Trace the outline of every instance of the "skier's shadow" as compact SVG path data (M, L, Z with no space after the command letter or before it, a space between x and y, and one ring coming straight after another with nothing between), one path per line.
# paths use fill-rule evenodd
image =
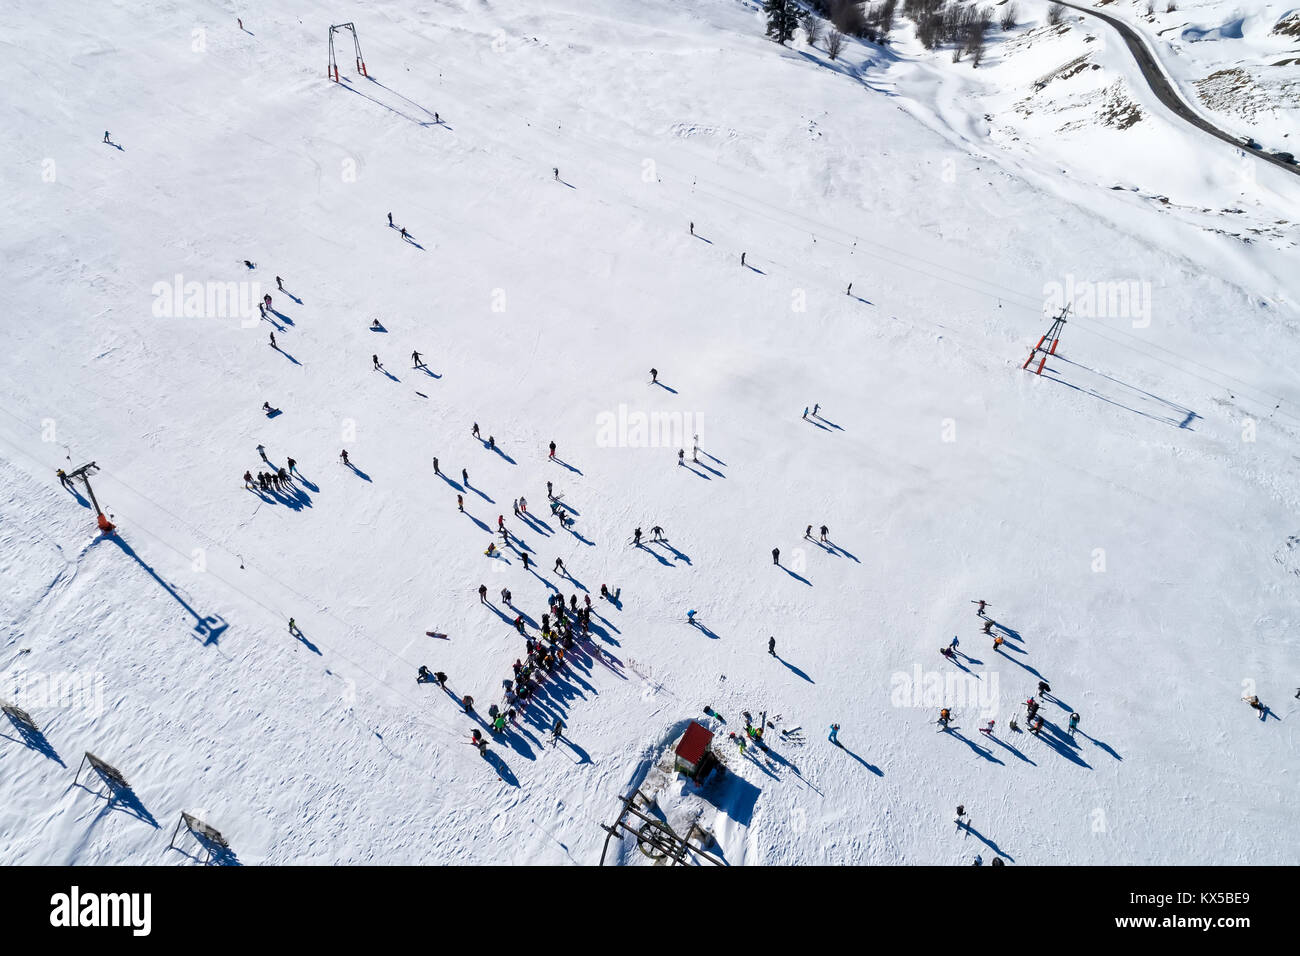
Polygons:
M665 539L661 539L661 543L674 555L674 559L684 562L688 565L692 564L690 557L683 552L673 546Z
M73 488L65 488L66 491L73 496L76 501L82 508L90 508L90 503Z
M661 382L657 381L651 384L657 385L672 394L678 394L677 390Z
M778 661L799 677L812 684L817 683L801 669L778 655L774 655Z
M860 303L868 305L873 305L874 303L860 296L854 295L848 296Z
M269 309L269 313L274 315L287 325L295 325L292 319L286 315L274 309Z
M880 777L884 776L883 770L871 764L842 744L840 744L840 748L847 754L862 765L871 772Z
M278 408L272 408L271 410L263 412L267 419L273 419L278 417L283 414L282 410Z
M1122 761L1123 757L1116 752L1113 748L1096 738L1092 737L1080 730L1076 730L1077 735L1084 737L1118 761Z
M282 348L279 348L278 351L293 364L301 367L302 363L297 360L294 356Z
M698 620L694 620L689 622L688 626L694 627L701 631L705 636L713 640L719 640L720 638L718 634L714 632Z
M814 414L814 418L818 419L819 423L823 423L833 429L843 431L844 429L840 426L829 420L819 414Z
M424 248L420 243L416 241L412 235L408 232L405 236L402 237L407 243L424 252Z
M529 514L521 512L519 516L530 529L537 533L549 536L554 533L547 525Z
M305 487L314 493L319 493L319 486L302 476L297 474L298 481Z
M419 370L424 372L427 375L435 379L441 379L441 375L432 371L427 365L419 365Z
M857 563L862 563L856 556L840 546L832 542L827 542L830 551L835 554L839 554L847 557Z
M388 331L386 327L381 324L373 324L369 327L369 331L376 333L381 333L386 334Z
M113 147L120 151L124 151L124 147L110 140L104 143Z
M346 463L346 467L359 477L368 482L372 482L371 477L366 473L357 467L357 466L350 461Z
M829 430L827 427L818 422L811 418L804 418L803 420L815 426L822 430Z
M463 513L480 528L484 532L490 533L489 527L484 523L468 512Z
M494 451L507 462L513 465L518 463L515 460L502 450L499 446L491 447L484 443L484 447Z
M568 529L575 539L588 546L595 546L595 542L588 539L571 527Z
M1001 850L996 843L986 837L976 830L968 823L962 825L968 834L973 834L996 854L1001 857L1014 863L1015 859L1005 852Z
M472 491L477 494L490 504L495 504L494 500L484 492L466 482L465 487L466 491Z
M1004 655L1005 659L1014 663L1041 679L1043 675L1034 668L1014 658Z
M710 240L695 232L692 236L700 241L702 241L709 245L713 245L713 242Z
M584 474L581 470L561 459L555 456L552 460L566 469L579 475Z
M778 564L778 567L790 576L810 587L813 586L811 581L790 569Z
M689 472L705 480L712 480L709 475L697 470L689 464L682 462L682 466Z
M1008 750L1017 757L1023 761L1028 763L1032 766L1037 766L1036 762L1030 759L1018 749L997 737L990 734L985 736L993 742L998 744Z
M307 638L299 628L292 635L298 640L310 651L320 656L323 656L321 650Z
M1018 641L1024 641L1020 633L1000 622L995 620L994 622L994 627L1006 634L1010 637Z
M747 263L745 266L747 269L759 275L765 276L767 274L753 265Z
M513 787L519 787L519 782L502 758L494 752L489 749L482 753L483 759L498 775L504 782Z
M977 754L994 763L1004 766L1003 762L996 757L991 750L984 748L980 746L972 740L959 733L955 727L950 727L947 732L956 739L964 743L969 747Z
M637 544L636 547L640 548L653 556L661 564L668 567L673 567L672 562L652 549L643 544Z
M290 292L281 288L279 291L283 292L286 296L299 305L303 305L303 300Z
M699 466L712 474L722 478L726 477L722 472L710 467L702 462L696 461L693 463L699 465Z
M391 381L399 384L401 380L386 369L387 368L380 367L379 370Z
M458 492L463 492L465 489L458 483L444 474L439 473L440 478Z

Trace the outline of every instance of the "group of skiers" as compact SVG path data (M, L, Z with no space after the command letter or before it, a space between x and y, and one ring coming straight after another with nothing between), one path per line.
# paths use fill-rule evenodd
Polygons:
M259 471L255 477L250 470L246 471L243 477L244 485L248 489L264 491L286 491L292 489L292 474L296 468L296 460L288 457L286 465L277 468L273 466L270 471ZM259 444L258 449L263 461L270 464L266 456L264 446Z

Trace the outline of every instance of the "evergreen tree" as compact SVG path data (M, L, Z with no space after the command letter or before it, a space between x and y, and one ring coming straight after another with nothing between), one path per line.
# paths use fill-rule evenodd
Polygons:
M765 0L764 9L767 16L767 36L774 38L779 43L783 45L793 38L794 32L799 25L799 15L793 0Z

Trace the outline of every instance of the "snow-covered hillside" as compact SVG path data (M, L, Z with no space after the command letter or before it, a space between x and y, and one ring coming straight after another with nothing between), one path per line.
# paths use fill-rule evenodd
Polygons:
M728 864L969 863L976 853L1017 863L1295 863L1297 586L1300 293L1294 266L1300 178L1270 166L1231 176L1238 157L1158 111L1132 129L1027 121L1013 149L971 104L1029 95L995 78L1038 74L991 44L987 71L851 41L842 59L765 40L760 5L732 0L286 2L244 11L220 2L113 0L88 17L74 5L15 0L7 20L24 43L0 58L6 315L0 362L0 697L30 713L40 734L0 717L0 862L27 864L189 863L166 843L182 809L220 829L240 863L596 863L621 796L640 786L676 827L699 821ZM594 628L485 759L467 744L525 651L515 613L534 637L552 591L592 598ZM712 727L729 779L701 792L658 767L690 718ZM1059 350L1039 377L1020 368L1057 307L1074 303ZM101 537L81 484L64 491L53 472L95 460L92 488L118 533ZM325 79L329 25L355 22L369 77L357 74L347 34L337 37L342 83ZM264 469L259 444L274 467L298 462L292 491L247 491L241 476ZM772 719L771 755L730 742L746 711ZM130 784L114 798L79 766L87 750L118 768ZM1023 701L1050 680L1042 735L1026 733ZM500 516L514 537L502 557L484 555ZM1041 58L1044 71L1068 60L1078 31ZM419 665L447 673L450 693L415 680ZM574 524L563 528L545 501L549 481ZM970 601L988 600L997 650ZM1104 68L1126 76L1117 40ZM958 634L961 658L938 654Z

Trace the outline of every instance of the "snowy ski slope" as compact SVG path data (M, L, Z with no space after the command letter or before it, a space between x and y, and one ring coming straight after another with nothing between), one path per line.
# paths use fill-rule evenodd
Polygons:
M36 719L39 738L0 717L0 863L190 864L166 842L182 809L221 829L240 863L596 863L620 795L640 785L673 823L709 826L728 864L968 864L975 853L1031 864L1295 863L1297 546L1296 445L1300 430L1296 177L1268 168L1233 177L1233 156L1153 108L1139 127L1072 131L1068 169L1032 119L1012 150L989 140L971 83L1024 83L1065 59L990 48L989 74L910 50L903 24L893 53L850 42L843 58L765 40L758 4L724 0L286 2L249 10L205 0L79 4L14 0L0 77L5 320L0 382L0 695ZM425 663L485 712L524 649L499 590L538 623L550 589L592 597L599 627L488 761L466 744L475 723L449 694L414 679ZM714 726L730 781L702 794L657 767L692 717ZM119 535L98 537L89 502L60 488L53 471L96 460L93 488ZM1059 350L1040 378L1019 368L1064 297L1076 301ZM355 21L371 78L356 75L344 37L341 84L325 80L327 28ZM295 457L302 477L293 495L245 491L261 443L275 466ZM730 744L744 711L779 716L770 759ZM1042 737L1007 730L1041 675L1053 684ZM115 799L77 767L88 750L121 769L132 789ZM483 555L500 514L536 563ZM970 600L985 598L1007 644L995 652ZM1111 80L1141 86L1117 48L1103 58ZM564 530L545 505L548 479L576 521ZM632 548L632 529L658 524L668 543ZM1140 189L1110 190L1120 154ZM248 307L216 315L227 282ZM956 665L937 654L956 634L966 656ZM200 283L196 315L185 315L186 283ZM957 712L952 734L934 723L941 705ZM1271 708L1263 720L1240 699L1252 693ZM952 824L957 803L972 814L969 833ZM802 539L824 522L833 547ZM271 293L273 324L252 303ZM511 516L521 494L533 520Z

